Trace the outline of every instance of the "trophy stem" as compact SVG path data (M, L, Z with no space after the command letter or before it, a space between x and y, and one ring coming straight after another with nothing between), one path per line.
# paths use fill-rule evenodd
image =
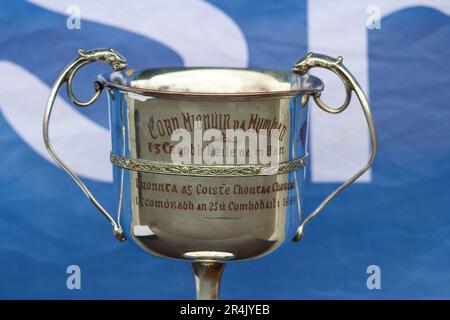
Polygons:
M225 265L225 264L221 262L211 261L195 261L191 263L194 276L196 289L196 300L217 300L219 296L219 290L221 278Z

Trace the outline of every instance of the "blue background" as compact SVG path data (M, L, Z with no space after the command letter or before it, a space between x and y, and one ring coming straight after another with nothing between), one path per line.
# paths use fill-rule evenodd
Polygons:
M430 8L416 7L399 11L383 19L381 30L368 30L369 74L370 97L378 129L379 153L373 168L371 183L354 185L327 209L325 214L311 223L302 242L287 245L264 259L226 266L221 293L223 298L315 299L320 298L449 298L450 294L450 66L450 17ZM63 171L39 156L19 137L0 113L0 147L2 158L0 169L0 298L74 298L181 299L194 297L192 274L187 264L160 259L136 250L128 243L118 243L112 239L110 228ZM8 60L20 65L51 86L56 76L74 56L78 48L112 47L118 50L135 66L172 66L183 65L179 55L161 43L115 28L83 20L82 29L75 32L64 28L67 17L24 2L1 0L0 5L0 60ZM236 22L245 36L249 50L249 66L285 69L307 52L307 10L305 1L229 1L215 0L210 2L220 8ZM314 184L307 180L304 212L309 212L338 184ZM82 272L82 290L66 289L66 267L72 264L80 265ZM79 112L108 128L104 96L96 106ZM382 290L368 290L366 267L373 264L380 265L382 273ZM104 203L112 204L112 185L91 180L87 183ZM94 75L106 69L94 67L79 76L78 83L91 83ZM79 84L76 89L87 96L91 89Z

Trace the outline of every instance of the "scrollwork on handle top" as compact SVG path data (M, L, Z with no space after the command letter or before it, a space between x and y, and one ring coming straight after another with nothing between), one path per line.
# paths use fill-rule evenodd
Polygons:
M343 65L343 58L340 56L335 59L325 55L309 53L307 55L293 66L292 71L299 74L304 75L312 68L319 67L327 69L338 75L343 82L346 94L343 104L337 108L330 108L320 99L321 93L320 91L313 95L314 100L321 109L329 113L336 114L344 111L348 106L351 100L353 85L349 75L352 77L350 73L345 68Z
M67 69L66 82L67 80L67 89L68 95L72 102L76 105L81 107L85 107L89 106L95 102L101 94L102 88L99 82L95 82L94 86L95 92L93 96L87 101L79 101L73 93L72 85L74 76L79 69L84 66L93 62L106 62L110 64L115 72L127 68L127 62L125 58L113 49L98 49L87 51L79 49L78 54L79 52L79 58L74 61L75 62L72 67Z

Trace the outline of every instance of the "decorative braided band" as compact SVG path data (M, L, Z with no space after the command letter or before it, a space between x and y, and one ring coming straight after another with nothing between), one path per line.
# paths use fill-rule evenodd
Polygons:
M111 154L110 159L112 164L118 167L130 170L148 173L174 175L209 177L221 176L225 177L246 176L264 176L284 174L297 170L306 166L308 158L308 153L301 158L280 163L273 165L194 165L178 164L163 162L158 162L141 159L133 159L113 154Z

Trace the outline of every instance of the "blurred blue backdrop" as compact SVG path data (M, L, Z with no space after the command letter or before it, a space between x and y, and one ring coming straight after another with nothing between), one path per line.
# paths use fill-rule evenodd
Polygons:
M289 244L264 259L226 266L221 298L291 299L430 298L448 298L450 294L450 104L450 15L428 6L413 6L392 13L381 20L381 29L367 30L369 90L379 137L379 151L370 182L355 184L310 224L303 241L298 244ZM120 27L83 18L83 7L81 3L81 29L70 30L66 27L67 13L50 10L29 2L0 0L0 91L0 147L2 157L0 168L0 299L63 298L188 299L194 297L192 276L187 264L155 258L135 249L128 243L119 243L112 238L110 227L63 171L42 156L32 144L33 137L26 139L27 121L14 123L13 113L20 113L24 119L36 112L42 115L45 99L38 98L37 87L24 85L24 76L30 74L50 89L57 75L74 56L79 48L112 47L126 56L132 67L180 66L184 64L182 55L165 43ZM307 1L236 1L214 0L204 5L223 14L240 29L248 51L243 59L223 59L223 65L245 63L252 67L287 69L308 50L308 15ZM310 212L338 183L313 183L308 179L305 197L305 212ZM96 105L85 110L71 108L104 128L108 128L106 101L104 96ZM112 207L112 185L105 180L87 179L88 184L108 208ZM81 73L75 89L84 97L89 96L94 75L108 69L102 65ZM68 290L66 268L73 264L79 265L82 272L82 290ZM374 264L381 267L382 290L369 290L366 285L367 267ZM163 6L162 1L146 1L146 8ZM145 19L147 12L135 9L137 19ZM191 13L180 6L174 16ZM127 6L137 8L144 3L130 1ZM177 22L167 15L168 27ZM85 141L67 142L69 148ZM70 103L63 92L62 99ZM89 159L89 154L78 155Z

